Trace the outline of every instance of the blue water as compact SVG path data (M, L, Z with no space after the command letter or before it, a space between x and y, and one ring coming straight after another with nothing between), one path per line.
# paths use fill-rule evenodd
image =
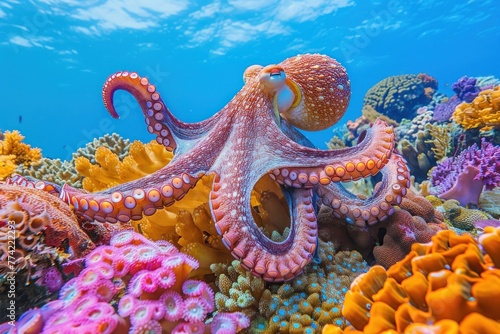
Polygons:
M253 64L267 65L301 53L314 52L325 53L341 62L347 69L351 79L352 95L350 107L340 124L360 116L364 93L381 79L391 75L427 73L439 80L439 92L452 96L450 85L463 75L473 76L500 75L498 56L500 52L500 26L498 22L499 1L470 1L457 3L450 1L376 1L322 0L283 1L274 6L263 0L248 0L197 2L184 0L148 1L124 0L118 7L108 0L97 1L47 0L18 1L8 0L0 3L0 130L19 129L26 137L26 142L41 148L45 157L69 159L75 150L94 138L114 131L127 138L148 141L153 138L146 130L140 109L126 93L118 95L118 111L125 115L119 120L112 119L102 105L100 89L107 76L119 70L133 70L153 81L172 112L183 121L197 121L208 117L224 106L243 85L242 74L246 67ZM332 135L332 129L306 134L318 146L323 148Z

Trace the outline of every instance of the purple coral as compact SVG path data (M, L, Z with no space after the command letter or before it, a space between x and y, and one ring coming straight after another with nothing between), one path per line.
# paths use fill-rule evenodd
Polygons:
M472 102L482 89L476 85L478 79L474 78L470 78L466 76L464 76L457 81L457 82L453 83L451 87L456 94L460 100L468 103Z
M448 122L450 119L457 106L462 102L457 95L454 95L446 102L438 104L434 109L433 118L433 120L440 122Z
M491 190L495 187L500 186L500 146L495 146L482 138L480 150L475 143L465 150L457 157L448 158L436 166L431 172L431 193L445 199L457 199L463 207L469 203L478 204L479 197L483 189Z

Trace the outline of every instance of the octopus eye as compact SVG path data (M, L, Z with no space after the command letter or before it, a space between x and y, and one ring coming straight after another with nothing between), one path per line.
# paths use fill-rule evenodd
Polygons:
M271 77L276 76L281 76L281 75L283 71L280 70L276 68L277 69L273 69L270 71L270 75Z

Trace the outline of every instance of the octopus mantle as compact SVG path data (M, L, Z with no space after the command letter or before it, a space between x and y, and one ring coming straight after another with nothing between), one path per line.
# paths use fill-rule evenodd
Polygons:
M169 150L174 150L175 156L171 163L151 175L101 192L91 194L65 185L60 196L73 205L76 213L89 220L113 222L140 219L143 215L150 215L182 198L203 175L216 174L209 200L212 217L225 245L246 269L268 281L283 281L296 277L311 260L317 246L317 226L313 192L319 196L323 204L333 208L333 214L351 224L365 226L386 219L393 211L392 205L400 203L409 185L409 172L402 158L393 152L394 130L378 119L362 137L357 146L336 150L321 150L310 147L309 143L294 127L310 130L327 128L337 121L344 113L350 99L350 84L344 68L334 60L324 55L307 54L290 58L277 65L248 67L244 75L245 85L225 107L210 118L197 123L185 123L175 118L167 108L154 85L134 72L119 72L109 77L103 88L103 100L112 117L119 117L113 105L113 93L120 89L130 92L137 100L143 110L148 131ZM250 205L251 192L258 179L267 174L282 186L283 192L288 196L291 216L290 233L283 242L275 242L266 237L254 222ZM374 175L381 171L384 179L370 198L363 200L345 190L341 183Z

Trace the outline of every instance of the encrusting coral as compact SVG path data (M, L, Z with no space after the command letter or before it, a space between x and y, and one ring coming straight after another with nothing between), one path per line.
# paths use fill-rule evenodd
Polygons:
M355 280L346 296L342 313L352 326L343 331L333 324L324 327L323 334L339 333L455 333L459 334L474 333L500 333L500 291L497 287L500 283L500 228L487 227L477 241L469 235L458 236L451 231L441 231L432 238L432 242L425 244L416 243L409 254L402 260L387 270L380 266L375 266Z
M345 293L353 280L368 268L359 253L343 251L335 253L332 243L320 241L317 260L306 267L303 273L291 281L283 284L267 284L260 278L255 277L243 268L238 261L233 261L232 265L215 264L211 267L217 278L216 283L219 290L215 296L216 306L219 311L228 312L240 311L253 319L248 333L320 333L322 326L328 323L334 322L343 327L347 324L340 313Z
M455 108L452 118L466 130L470 129L479 128L481 132L484 132L500 126L500 86L497 86L492 89L482 90L474 99L471 103L462 103Z
M461 230L470 231L474 230L476 221L489 219L492 217L480 210L462 207L458 201L453 199L451 200L447 200L443 202L442 207L444 211L445 222L449 223L452 226Z
M249 326L249 319L241 313L217 313L208 325L205 322L214 309L214 293L206 282L189 279L190 272L199 265L194 259L180 252L170 243L164 241L152 242L134 231L124 231L113 235L108 246L100 246L85 257L86 268L77 276L66 283L60 291L58 300L52 301L41 308L29 311L15 323L19 333L68 333L72 332L95 333L187 333L235 333ZM2 332L11 325L5 324L0 326Z
M41 150L38 148L31 148L31 146L22 142L25 138L19 131L16 130L12 131L5 131L4 133L0 133L0 180L2 180L9 176L14 172L18 165L25 165L27 166L38 161L41 157Z

